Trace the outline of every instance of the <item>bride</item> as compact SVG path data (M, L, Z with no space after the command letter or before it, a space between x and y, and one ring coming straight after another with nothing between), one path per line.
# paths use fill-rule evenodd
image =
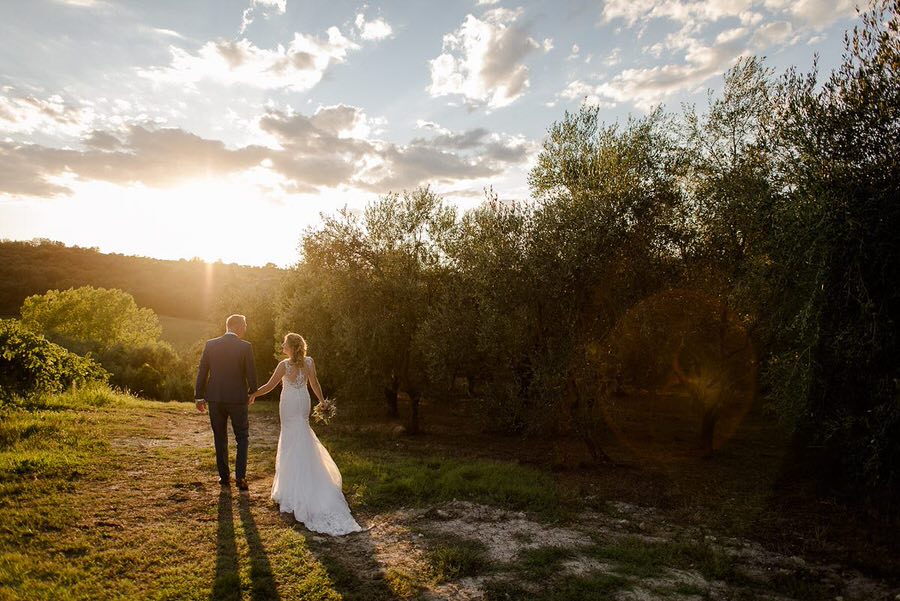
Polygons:
M311 428L309 422L311 400L307 385L311 386L320 402L324 400L312 357L306 356L307 344L303 337L295 333L287 333L281 349L289 357L279 363L269 381L250 396L250 402L272 390L281 380L282 388L279 407L281 426L277 449L274 479L271 498L280 505L280 511L291 513L311 531L332 535L340 535L363 530L353 517L342 492L342 477L336 465Z

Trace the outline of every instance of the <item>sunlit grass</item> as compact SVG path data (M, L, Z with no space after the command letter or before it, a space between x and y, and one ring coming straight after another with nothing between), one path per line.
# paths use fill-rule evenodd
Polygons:
M327 571L307 547L305 535L284 524L264 503L258 506L237 495L219 500L218 516L215 493L196 479L197 464L213 473L211 454L192 446L153 446L153 441L169 439L154 428L159 419L179 420L194 409L188 404L146 402L99 386L59 394L18 398L0 409L0 599L236 599L269 598L339 600Z
M500 506L511 509L533 511L549 516L557 514L561 509L554 479L547 473L510 463L482 460L465 460L430 454L410 456L375 448L363 448L357 443L349 440L324 437L325 442L341 469L345 489L354 505L376 509L386 509L407 506L420 506L455 500L463 500Z

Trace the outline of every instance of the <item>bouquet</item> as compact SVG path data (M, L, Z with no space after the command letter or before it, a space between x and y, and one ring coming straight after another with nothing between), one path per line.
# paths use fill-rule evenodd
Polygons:
M317 422L323 423L327 425L336 415L336 405L333 399L326 398L318 403L313 410L313 415Z

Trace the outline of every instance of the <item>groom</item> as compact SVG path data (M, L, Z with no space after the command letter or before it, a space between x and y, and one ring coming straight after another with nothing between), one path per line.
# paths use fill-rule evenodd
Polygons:
M248 394L257 390L255 367L251 344L243 340L247 328L246 319L243 315L230 315L226 322L226 333L220 337L207 341L201 357L195 388L195 401L198 411L203 412L208 408L215 443L216 457L220 486L230 486L230 472L228 462L228 446L227 423L230 418L237 445L235 472L237 486L241 490L247 490L246 469L248 454Z

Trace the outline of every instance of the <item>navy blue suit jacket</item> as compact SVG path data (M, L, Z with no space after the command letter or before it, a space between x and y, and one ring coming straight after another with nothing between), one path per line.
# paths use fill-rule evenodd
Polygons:
M201 357L194 393L195 399L204 399L211 402L234 403L247 403L250 392L257 390L256 374L251 344L230 333L207 341Z

